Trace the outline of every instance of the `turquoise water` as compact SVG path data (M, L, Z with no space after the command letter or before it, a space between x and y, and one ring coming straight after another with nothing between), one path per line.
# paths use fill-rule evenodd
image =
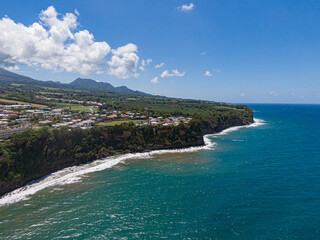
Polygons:
M179 152L145 155L127 156L128 160L114 158L83 166L58 173L15 194L0 200L0 239L59 239L63 238L78 239L158 239L162 238L173 239L320 239L320 105L251 105L256 118L261 119L266 123L246 128L242 128L219 135L209 137L213 146L193 152Z

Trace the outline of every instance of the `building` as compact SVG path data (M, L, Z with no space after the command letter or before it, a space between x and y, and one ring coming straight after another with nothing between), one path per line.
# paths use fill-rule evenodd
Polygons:
M31 107L31 105L30 105L24 104L26 105L4 105L3 108L4 110L8 110L21 109L30 109Z

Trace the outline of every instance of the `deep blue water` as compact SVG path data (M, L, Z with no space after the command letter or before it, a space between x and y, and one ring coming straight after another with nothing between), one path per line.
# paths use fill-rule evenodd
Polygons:
M88 173L75 183L48 187L29 196L29 199L6 205L0 206L0 239L58 239L62 238L93 239L158 239L162 238L177 239L320 239L320 105L249 105L255 111L254 116L266 123L257 127L243 128L221 135L210 137L211 141L215 143L214 149L183 153L167 153L145 158L127 160L102 171Z

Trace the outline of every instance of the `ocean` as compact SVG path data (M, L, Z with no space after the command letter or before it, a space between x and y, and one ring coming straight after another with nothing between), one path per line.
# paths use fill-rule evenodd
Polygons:
M218 134L205 136L206 146L174 151L155 151L151 153L129 154L95 161L85 165L65 169L16 191L0 199L0 239L188 239L320 239L320 105L286 105L253 104L249 105L254 111L255 123L249 126L230 128Z

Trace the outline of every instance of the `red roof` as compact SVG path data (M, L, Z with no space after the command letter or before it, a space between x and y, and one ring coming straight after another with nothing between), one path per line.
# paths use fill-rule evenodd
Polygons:
M110 119L111 118L116 118L118 116L115 114L111 115L106 117Z

